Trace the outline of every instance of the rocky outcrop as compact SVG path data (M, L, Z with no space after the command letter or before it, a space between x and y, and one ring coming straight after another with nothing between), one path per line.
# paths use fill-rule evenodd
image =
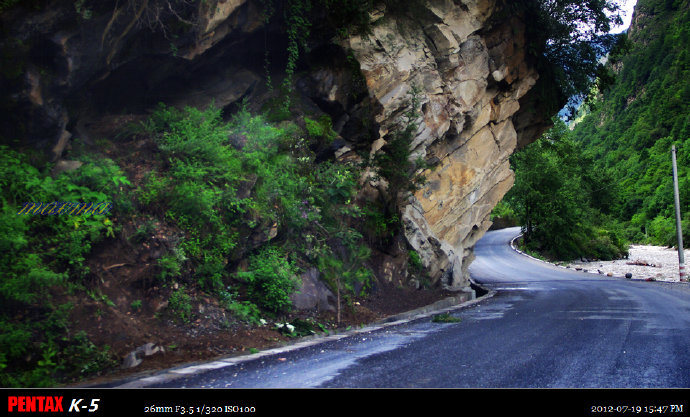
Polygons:
M20 5L0 13L0 25L3 29L3 36L0 40L1 62L0 83L3 93L0 135L8 142L22 141L41 149L50 149L52 159L58 159L74 137L89 141L86 122L97 115L109 112L140 111L161 101L180 101L186 104L206 104L213 99L221 106L234 102L256 83L258 77L236 62L225 63L224 72L206 70L225 55L208 51L224 41L227 50L232 51L233 40L250 38L264 24L258 4L245 0L212 0L197 2L172 2L168 0L139 0L88 2L53 0L42 3L39 7Z
M423 158L433 166L423 172L428 183L406 201L402 210L405 233L410 245L419 252L432 277L450 288L466 288L470 285L467 269L472 258L472 247L491 225L489 217L491 211L513 184L513 176L508 159L518 145L531 142L547 124L524 111L523 103L540 76L529 64L525 46L524 23L517 18L501 21L491 20L498 6L494 0L431 0L424 8L414 10L414 15L380 8L372 16L373 24L371 34L352 37L345 42L359 61L370 93L381 109L375 116L379 126L379 137L374 143L372 151L379 149L405 121L404 115L410 110L410 95L415 85L421 106L417 132L412 141L412 158Z
M490 226L489 213L514 182L508 159L515 149L532 141L548 124L550 115L538 112L538 99L530 93L540 77L527 56L524 24L518 16L498 17L502 7L497 0L433 0L411 2L412 8L376 6L371 14L371 32L343 38L314 25L311 50L295 79L297 91L317 109L331 116L339 136L334 142L334 155L343 159L358 157L355 151L364 149L375 155L408 122L419 126L411 142L412 160L423 159L430 168L418 173L427 179L426 185L400 202L405 236L410 246L419 253L432 281L453 289L469 288L468 271L474 244ZM93 115L127 110L142 113L159 101L204 106L211 102L228 109L244 98L260 100L265 82L265 47L284 54L285 37L278 22L274 27L264 21L261 2L249 0L209 0L198 2L169 2L165 0L142 0L85 2L90 9L78 8L79 2L52 0L38 11L20 7L0 13L5 35L0 44L3 69L0 86L7 94L3 104L2 136L7 140L20 139L42 149L51 149L53 159L58 161L74 136L89 141L88 121ZM412 93L419 102L418 120L409 120ZM374 189L382 184L369 183L364 190Z

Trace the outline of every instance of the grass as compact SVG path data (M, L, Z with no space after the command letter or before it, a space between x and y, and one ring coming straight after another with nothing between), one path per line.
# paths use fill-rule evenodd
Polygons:
M441 314L437 314L432 317L432 322L437 323L456 323L461 321L461 319L453 316L449 313L439 313Z

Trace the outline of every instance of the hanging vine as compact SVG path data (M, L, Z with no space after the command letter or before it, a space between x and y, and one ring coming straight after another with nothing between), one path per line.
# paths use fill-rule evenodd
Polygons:
M292 80L300 53L300 50L307 50L306 42L310 34L311 26L308 16L311 10L311 2L308 0L288 0L285 12L285 20L287 28L288 45L287 50L288 54L286 68L286 76L283 82L283 87L286 91L290 91L292 84Z
M309 16L312 9L312 4L310 0L288 0L284 2L283 11L283 18L285 25L285 30L287 37L287 48L286 46L287 57L285 69L285 76L281 85L281 91L282 95L280 103L280 112L288 112L291 102L290 97L292 90L293 77L297 67L297 63L300 56L300 52L307 50L307 41L312 26ZM267 24L273 19L277 11L276 5L273 0L261 0L263 8L262 12L264 23ZM272 79L270 73L270 53L268 45L268 37L266 33L265 38L265 51L264 64L267 80L267 86L269 90L273 89Z

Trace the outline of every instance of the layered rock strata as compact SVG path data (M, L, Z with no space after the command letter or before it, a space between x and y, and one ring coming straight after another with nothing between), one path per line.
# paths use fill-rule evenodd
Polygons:
M373 152L381 147L403 123L409 123L404 116L411 108L410 94L415 93L421 104L419 119L415 121L419 127L412 141L412 159L422 157L434 166L421 173L428 182L404 203L403 219L407 241L421 256L433 279L452 289L463 289L469 286L468 267L472 258L472 247L491 225L490 212L512 186L514 178L508 160L518 145L534 140L543 127L530 116L522 115L520 135L514 126L527 95L540 76L529 64L526 54L523 22L516 18L498 22L491 21L498 6L494 0L432 0L412 15L382 8L373 13L371 34L351 37L346 43L359 61L371 95L381 106L375 117L379 125L379 139L373 143Z

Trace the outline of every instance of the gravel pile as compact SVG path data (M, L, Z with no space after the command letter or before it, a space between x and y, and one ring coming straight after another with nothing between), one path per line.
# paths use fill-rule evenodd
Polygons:
M575 269L585 270L592 273L600 273L604 275L611 274L614 276L625 276L627 272L632 274L632 279L652 279L658 281L671 282L675 282L679 281L678 258L678 253L677 249L656 246L644 245L632 245L629 250L629 255L628 259L617 260L613 261L576 261L569 264L568 267ZM685 250L686 275L690 269L690 250Z

